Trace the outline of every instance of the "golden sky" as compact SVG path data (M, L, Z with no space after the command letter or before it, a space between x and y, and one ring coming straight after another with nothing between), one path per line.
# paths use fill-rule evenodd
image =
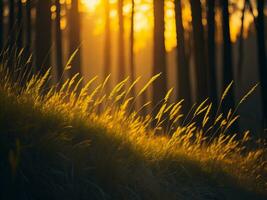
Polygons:
M152 39L153 27L153 0L135 0L136 7L135 22L135 50L137 51L141 49L146 45L146 41ZM94 26L93 31L95 35L103 34L104 30L104 17L103 0L80 0L80 8L81 12L88 14L94 18ZM166 50L170 51L177 46L176 38L175 20L174 5L174 0L165 0L165 38ZM238 38L240 30L241 22L242 9L244 0L231 0L230 2L234 4L238 9L234 10L230 7L230 24L231 36L233 42ZM191 17L190 6L187 0L185 0L183 7L183 23L186 30L191 30ZM125 25L126 33L125 38L128 38L127 34L129 34L130 26L131 4L131 0L124 0L124 9ZM110 16L111 22L111 26L114 32L118 30L117 13L117 0L110 0L111 8ZM253 16L247 11L245 17L245 21L244 25L246 31L248 28L253 21ZM66 24L66 20L62 20L62 28L64 28ZM71 0L61 0L62 3L67 2L68 5ZM220 22L218 11L218 16L215 18ZM203 21L204 25L206 23L205 18Z

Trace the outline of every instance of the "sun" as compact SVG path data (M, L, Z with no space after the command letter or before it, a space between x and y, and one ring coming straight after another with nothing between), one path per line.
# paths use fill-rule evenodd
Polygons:
M101 3L101 0L81 0L81 2L85 7L86 5L86 8L90 11L95 11L96 7Z

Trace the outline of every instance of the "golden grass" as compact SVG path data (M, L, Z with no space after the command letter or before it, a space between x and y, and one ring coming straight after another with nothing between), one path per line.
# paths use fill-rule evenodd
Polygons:
M43 76L35 75L27 81L24 87L20 87L19 80L13 80L14 74L11 74L5 67L0 67L0 99L3 119L10 115L16 134L15 147L11 145L8 158L14 175L23 162L29 158L22 153L28 144L27 138L28 136L37 150L47 155L59 154L78 165L82 176L87 176L90 188L94 188L90 195L98 195L96 199L104 199L107 194L113 199L205 199L205 195L210 192L214 197L221 192L226 196L231 194L222 188L232 187L237 191L261 193L266 193L267 186L266 149L258 147L249 148L246 146L252 142L248 131L238 135L231 133L231 126L237 121L236 110L230 111L226 117L218 111L213 122L211 115L214 106L207 99L199 105L193 107L187 116L181 113L182 101L174 103L169 102L172 90L168 92L163 100L162 106L154 117L150 115L142 116L132 109L137 97L130 97L131 91L140 78L127 88L128 78L117 84L108 95L105 90L109 77L93 89L91 87L96 78L94 78L79 90L81 81L78 74L61 85L52 86L47 92L45 85L50 78L50 70ZM160 75L156 75L137 93L139 97L156 79ZM9 127L1 121L0 132L9 133ZM240 101L239 106L257 87L253 87ZM67 172L61 169L50 169L64 176ZM232 83L226 89L221 99L221 105ZM87 168L93 168L92 173L87 174L82 167ZM58 186L54 181L52 186L56 188L65 186ZM152 121L156 121L156 127L152 127ZM65 179L65 182L73 182ZM56 189L59 194L60 189ZM67 189L62 189L65 193Z

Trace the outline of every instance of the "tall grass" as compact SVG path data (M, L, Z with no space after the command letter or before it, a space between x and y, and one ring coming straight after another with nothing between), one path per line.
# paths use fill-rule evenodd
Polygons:
M167 93L157 114L143 116L133 109L136 99L156 80L159 75L152 77L134 97L130 96L131 91L138 82L139 78L128 87L128 78L119 83L108 94L105 89L108 83L109 77L98 85L93 87L96 77L81 87L81 79L78 74L59 85L47 86L47 82L51 79L50 70L43 76L39 75L33 75L21 84L20 74L24 74L23 70L9 71L6 67L0 66L0 129L2 166L5 173L2 191L6 190L4 197L8 199L56 199L60 198L69 199L214 199L220 196L224 199L248 198L250 194L252 199L259 199L266 194L267 184L266 150L260 147L248 148L251 141L248 130L242 134L231 133L231 127L237 120L236 110L232 110L225 116L218 110L216 116L212 118L213 106L208 99L198 105L194 105L188 114L181 113L183 101L174 103L169 100L172 90ZM257 87L253 87L240 101L240 105ZM224 101L231 84L223 93L220 104Z

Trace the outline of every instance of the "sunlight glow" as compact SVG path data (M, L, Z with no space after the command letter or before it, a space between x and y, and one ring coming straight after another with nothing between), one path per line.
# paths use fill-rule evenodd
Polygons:
M101 1L102 0L81 0L81 3L86 6L89 11L95 11L97 6L100 5Z
M147 45L147 41L151 40L153 36L153 0L135 0L135 12L134 21L135 27L134 26L135 37L135 51L141 50ZM165 45L168 52L172 50L177 46L176 35L175 17L174 0L165 0ZM105 25L104 22L103 0L80 0L82 10L88 13L94 17L94 21L95 25L93 30L95 35L103 34ZM239 0L236 2L237 9L232 13L233 8L229 8L231 13L230 18L230 25L231 37L232 41L236 41L239 36L240 29L241 25L241 12L244 0ZM185 37L188 38L187 33L192 29L191 24L192 19L189 1L183 1L182 3L183 13L183 23L185 30ZM114 32L118 31L117 14L117 0L109 0L110 4L110 19L111 27ZM131 0L124 0L124 5L123 9L124 15L126 34L130 29L131 7L132 9ZM244 36L246 37L248 34L249 27L253 22L253 18L251 14L247 11L245 16L244 27ZM217 16L216 20L219 25L221 22L220 16ZM206 25L206 20L207 19L203 20L203 25Z

